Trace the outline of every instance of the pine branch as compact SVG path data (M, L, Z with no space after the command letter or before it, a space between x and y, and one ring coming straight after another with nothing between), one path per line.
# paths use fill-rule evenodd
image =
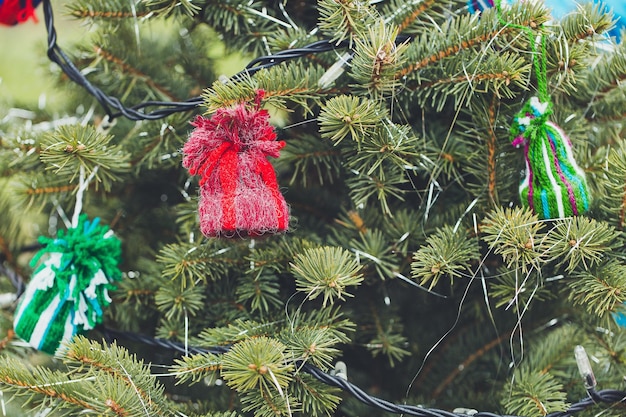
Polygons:
M562 29L565 36L570 42L571 45L586 39L597 39L597 35L604 33L608 31L615 26L616 21L612 13L607 13L606 7L601 4L589 2L582 4L571 13L566 14L560 21L559 24Z
M333 147L329 141L320 141L318 137L308 134L304 135L299 135L298 140L286 140L287 144L281 152L281 156L275 164L277 171L292 171L291 177L289 181L290 185L300 184L304 188L317 185L330 185L339 181L341 170L341 151Z
M166 401L164 395L164 387L157 383L156 378L150 372L149 368L145 367L142 361L138 361L134 355L130 355L126 349L119 347L115 344L106 347L78 336L63 354L64 362L71 368L77 371L83 371L88 370L86 377L90 374L104 374L109 375L114 379L125 384L129 393L133 394L138 402L145 411L155 415L171 415L170 406ZM104 402L112 408L119 407L121 413L126 408L123 393L119 391L118 396Z
M367 3L360 0L323 0L318 2L319 18L319 28L330 40L339 43L344 40L349 40L351 45L355 38L361 37L366 33L367 29L377 17L377 11Z
M348 245L349 250L355 253L356 258L360 264L365 266L366 277L374 282L378 280L384 280L388 278L395 278L399 270L399 262L387 238L380 229L369 229L355 238L351 239Z
M280 284L276 275L268 273L264 273L262 269L244 275L239 278L236 292L237 296L236 302L249 306L251 313L259 312L262 315L282 306L282 300L280 297Z
M549 249L554 260L558 260L558 265L566 265L565 270L570 273L578 268L587 270L600 263L610 257L612 251L623 246L622 233L606 223L583 217L575 217L567 219L558 220L546 237L545 243Z
M503 307L517 314L525 310L534 304L541 303L552 300L558 297L551 287L546 284L542 275L542 271L530 270L524 274L518 269L511 269L507 267L500 267L495 275L494 281L489 287L489 294L495 301L496 307Z
M505 399L506 412L510 414L543 417L551 412L560 411L567 409L568 404L565 402L566 398L563 392L563 386L556 381L553 376L547 373L532 373L528 372L521 376L523 382L519 382L511 384L510 393L510 397Z
M339 389L324 384L307 374L301 373L297 373L294 377L294 383L290 385L290 391L294 398L301 404L302 412L306 415L311 415L320 416L324 415L331 417L336 409L341 400Z
M414 33L425 26L424 21L429 21L429 17L434 20L441 20L433 18L433 7L438 3L434 0L419 0L403 1L396 0L384 3L380 13L386 18L384 19L398 26L399 32L404 33Z
M420 280L421 285L429 284L431 290L438 282L441 277L446 276L452 281L455 277L458 278L462 276L462 272L469 270L471 263L479 258L478 242L474 239L470 239L463 230L455 230L449 225L438 230L429 236L425 244L416 251L413 257L413 263L411 264L413 277Z
M172 116L161 123L148 123L136 126L129 133L123 141L124 146L131 154L130 165L135 167L136 171L154 169L158 167L178 167L180 164L180 150L187 138L182 126L187 126L190 114L184 113L178 115Z
M610 315L618 310L622 303L626 302L626 265L619 261L614 259L610 259L595 267L575 272L567 282L569 288L572 290L568 296L574 303L582 306L586 311L607 321L611 319Z
M175 95L164 86L158 84L149 76L139 69L134 67L128 63L128 59L119 57L112 52L107 50L107 45L95 43L93 49L97 57L101 57L106 61L116 66L119 71L125 75L129 75L133 78L141 80L158 94L157 99L169 101L181 101Z
M359 273L360 267L350 253L340 248L323 247L316 249L311 249L302 254L296 256L291 266L293 272L296 277L297 290L306 294L307 298L312 300L323 294L323 307L334 304L335 299L343 300L353 295L345 291L346 286L358 286L363 279L362 274Z
M46 368L28 368L24 361L2 356L0 359L0 382L9 390L20 396L25 396L31 401L44 396L65 403L65 407L72 408L77 411L86 409L95 410L95 408L82 398L79 392L66 388L71 382L70 377L59 371L54 372Z
M193 16L199 13L207 4L203 4L199 5L198 3L207 3L205 2L200 2L192 0L146 0L141 3L144 3L146 8L158 15L168 16L172 14L177 15L186 15Z
M626 47L621 44L615 46L611 53L606 55L601 59L595 61L590 64L587 69L579 78L580 93L577 97L580 101L591 105L591 112L585 115L592 120L614 119L612 118L623 119L624 117L623 107L624 101L624 91L623 82L626 78Z
M166 416L173 415L170 404L165 401L162 388L146 368L125 350L117 347L107 348L79 337L70 345L66 358L70 367L75 367L73 373L66 373L62 371L55 371L42 367L29 368L21 361L4 357L0 359L0 381L17 395L25 396L32 401L37 398L48 398L44 404L49 404L52 409L62 412L75 413L87 410L100 414L110 414L118 416L138 416L148 414L156 416Z
M534 214L527 210L521 209L505 209L497 208L488 214L481 231L485 233L483 239L496 254L500 254L508 267L520 268L523 273L533 269L540 269L546 258L543 227Z
M217 279L231 264L243 262L241 259L236 259L236 254L229 252L235 248L227 246L222 242L214 240L208 242L204 245L198 245L194 243L183 243L166 245L155 260L163 265L163 276L170 279L179 281L182 286L193 285L198 280Z
M371 337L365 345L374 357L380 354L386 357L388 364L392 367L411 353L404 348L407 344L407 339L403 332L403 325L392 320L387 320L379 314L379 310L373 306L370 306L371 313L371 318L373 321L373 329ZM362 335L362 337L367 337L367 335Z
M290 373L294 368L290 365L285 363L285 346L276 340L261 336L257 338L244 340L234 345L228 352L223 355L221 375L229 386L240 392L257 389L263 392L269 392L275 389L286 388L292 377Z
M102 22L121 21L127 19L132 19L143 18L147 16L151 13L144 3L140 2L132 5L122 0L81 0L69 3L65 6L70 16L80 19L89 19L93 22Z
M285 102L288 99L302 106L305 114L312 112L309 99L315 103L319 100L319 96L327 92L318 85L318 80L323 74L325 70L318 66L306 66L292 62L273 67L268 70L263 69L255 73L255 77L243 76L235 82L227 83L215 82L210 89L206 90L203 96L208 113L212 113L219 108L228 107L241 102L253 102L259 89L265 90L264 101L281 109L286 109Z
M610 150L605 160L606 168L603 172L606 179L603 185L604 189L601 199L600 205L605 212L610 215L610 222L621 230L626 226L626 143L620 139Z
M63 126L42 141L40 157L48 170L52 170L54 174L65 179L69 183L75 182L82 168L86 179L93 173L97 189L98 183L102 184L105 191L110 191L113 182L118 181L121 175L128 171L128 158L119 147L111 144L112 136L99 133L93 127L79 126Z
M534 30L549 19L548 11L541 4L515 3L512 7L502 11L501 20L494 9L485 10L480 16L474 15L461 15L444 22L440 30L425 32L411 43L406 53L408 62L413 62L396 73L398 79L420 71L426 67L435 66L443 59L452 57L463 51L469 50L491 42L507 39L508 35L515 35L518 30L513 25L529 27ZM511 25L503 26L501 22L507 22ZM525 34L521 34L522 40L526 39Z
M154 299L156 307L162 312L167 320L179 320L188 315L193 317L201 310L204 305L204 297L203 293L204 289L200 286L186 286L174 281L170 280L167 282L163 282L155 294Z
M344 138L349 137L359 145L368 137L372 135L376 128L388 115L386 110L381 106L379 101L372 100L364 97L343 95L334 97L324 103L318 119L320 126L320 133L323 138L327 138L334 142L335 145L339 144Z
M509 99L515 97L518 91L524 89L531 65L518 55L507 52L485 51L481 60L462 59L468 52L459 53L456 60L448 60L440 65L436 73L425 72L420 78L420 82L414 86L409 85L409 89L413 91L422 105L428 105L440 112L449 100L453 99L455 108L466 106L470 107L477 94L494 94L500 99Z
M439 397L447 388L452 383L457 379L460 373L464 371L474 362L496 347L500 345L510 337L511 333L507 332L490 341L469 355L453 369L433 391L431 397L435 399Z
M170 368L170 372L177 378L177 384L188 383L198 383L207 379L214 381L218 378L221 368L221 356L210 353L203 353L190 356L185 356L180 359L175 359L175 364Z
M78 188L78 184L67 184L66 178L42 174L28 175L16 175L12 180L10 186L13 191L18 204L27 209L31 209L40 210L49 203L51 198L61 201L67 201L74 191Z
M406 60L404 53L408 44L404 43L396 45L396 39L399 33L397 29L387 27L382 19L370 26L366 36L362 38L358 37L354 40L355 46L350 75L357 83L353 85L354 91L368 93L375 100L385 96L391 96L401 86L401 82L395 78L395 74L404 64Z

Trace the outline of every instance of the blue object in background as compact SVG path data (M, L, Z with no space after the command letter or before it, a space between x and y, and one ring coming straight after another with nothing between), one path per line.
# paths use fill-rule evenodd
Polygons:
M615 321L620 327L625 328L626 328L626 313L622 312L621 313L617 313L613 314L613 317Z
M617 21L614 28L608 32L610 36L614 36L619 43L620 39L620 32L626 25L626 1L622 0L608 0L602 1L594 0L594 3L601 3L605 5L606 11L612 10L614 17ZM567 14L575 10L580 1L577 2L573 0L546 0L545 4L552 9L552 16L557 19L560 19Z
M609 33L610 36L614 36L619 43L620 39L620 32L626 25L626 0L606 0L604 1L594 0L595 3L601 3L609 10L613 11L614 17L617 21L614 28ZM577 4L581 4L581 0L545 0L544 4L551 9L552 16L556 19L560 19L569 13L576 10ZM468 0L467 4L470 12L479 12L487 8L494 6L494 0ZM502 0L502 4L507 3L507 0Z

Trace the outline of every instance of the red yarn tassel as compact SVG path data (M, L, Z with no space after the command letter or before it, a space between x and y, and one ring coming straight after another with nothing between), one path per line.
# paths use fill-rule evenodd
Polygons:
M200 116L191 124L196 127L183 149L183 166L188 168L190 174L201 176L199 184L201 188L199 206L200 225L203 234L210 237L223 236L256 236L269 232L274 233L284 231L288 228L289 209L282 195L279 191L275 173L267 157L279 157L279 152L285 145L285 141L276 141L276 132L269 122L268 111L259 109L263 91L259 89L257 93L256 106L252 108L244 103L238 104L230 108L218 109L210 119Z
M35 14L35 9L41 0L0 0L0 24L12 26L26 21L32 18L37 23L37 18Z

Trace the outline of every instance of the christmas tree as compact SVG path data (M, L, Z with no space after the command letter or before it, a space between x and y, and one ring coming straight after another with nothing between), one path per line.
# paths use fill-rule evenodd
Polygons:
M366 404L337 381L348 381L366 394L408 407L405 415L461 416L464 409L518 416L558 415L583 398L592 397L575 415L623 416L623 397L601 404L596 389L624 390L626 370L626 334L620 325L626 299L626 254L623 231L626 221L626 46L609 34L617 19L603 3L585 3L556 19L542 1L514 1L481 11L460 0L303 1L73 0L52 6L45 0L36 11L45 26L63 12L84 23L82 36L75 43L51 36L49 57L62 65L44 65L64 99L51 107L0 100L0 281L5 294L1 331L0 384L3 397L23 406L18 415L219 416L390 416L380 404ZM592 362L581 377L577 365L587 357L577 346L583 346Z

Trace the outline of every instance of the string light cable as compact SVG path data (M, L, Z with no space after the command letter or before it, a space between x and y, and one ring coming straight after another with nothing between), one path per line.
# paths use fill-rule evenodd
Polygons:
M298 369L309 374L318 380L330 386L334 386L350 394L357 400L369 406L386 412L410 416L423 417L523 417L525 416L504 415L488 412L483 412L471 409L457 409L450 411L411 405L393 403L368 394L360 388L348 381L346 377L340 373L334 374L328 373L305 361L299 360L294 363ZM611 404L626 403L626 392L613 389L596 390L595 378L587 355L582 346L575 346L575 356L588 396L573 404L566 410L547 414L546 417L570 417L600 403ZM187 346L170 340L158 339L135 333L116 330L102 326L97 329L109 343L118 339L138 342L150 346L168 349L185 355L209 353L220 355L230 350L228 346L205 348Z
M42 5L44 12L44 19L48 36L47 55L50 60L58 65L65 74L74 82L82 87L100 103L111 120L122 116L132 121L149 120L157 120L179 112L191 111L202 104L203 100L201 96L193 97L180 102L156 101L147 101L128 108L117 98L106 94L99 88L93 85L74 64L60 47L57 42L57 33L54 24L54 15L50 0L43 0ZM230 78L231 81L236 81L244 77L252 75L257 72L289 60L305 56L345 48L349 45L345 42L332 42L325 40L320 40L300 48L288 49L269 55L255 58L241 71ZM150 111L145 111L153 106L157 109ZM404 42L406 37L397 39Z

